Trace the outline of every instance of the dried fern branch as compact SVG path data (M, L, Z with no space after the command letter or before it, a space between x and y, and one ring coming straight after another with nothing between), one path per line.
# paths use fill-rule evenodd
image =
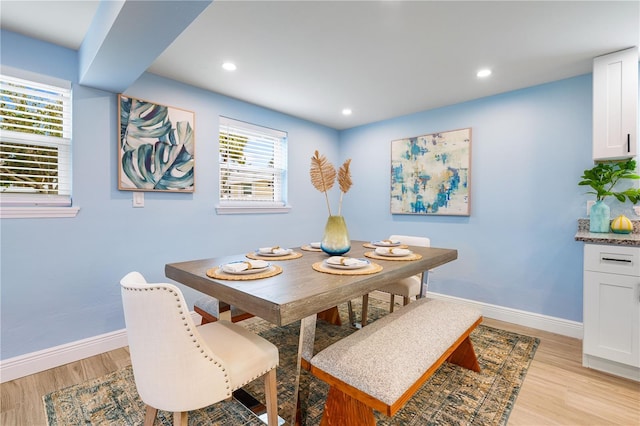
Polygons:
M347 159L340 168L338 172L338 181L341 191L339 203L338 215L341 215L341 209L342 205L343 195L348 192L352 185L350 170L349 170L351 159Z
M327 191L333 187L336 177L336 172L335 168L323 155L319 155L317 149L314 156L311 159L310 175L312 184L316 189L325 194L329 214L331 217L331 211Z

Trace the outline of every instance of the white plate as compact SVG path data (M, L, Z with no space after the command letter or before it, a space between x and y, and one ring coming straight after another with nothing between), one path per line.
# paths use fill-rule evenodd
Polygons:
M325 260L323 263L328 267L334 268L337 269L344 269L348 270L353 269L360 269L366 267L370 265L369 261L365 259L357 259L367 263L366 264L346 265L337 264L329 263Z
M267 270L271 267L271 264L268 264L267 266L259 268L255 268L247 269L237 272L231 271L232 270L227 270L223 267L226 265L222 265L220 268L223 272L228 274L235 275L245 275L258 273L263 272ZM244 261L238 261L236 262L230 262L233 263L244 263Z
M402 243L398 241L394 241L388 242L390 241L372 241L371 244L382 247L391 247L400 246L401 244Z
M292 249L286 249L286 252L284 253L275 253L265 252L255 251L255 254L259 256L272 257L282 256L286 256L292 253Z
M407 253L391 253L387 252L387 253L374 252L375 254L386 257L405 257L410 255L414 253L410 251Z

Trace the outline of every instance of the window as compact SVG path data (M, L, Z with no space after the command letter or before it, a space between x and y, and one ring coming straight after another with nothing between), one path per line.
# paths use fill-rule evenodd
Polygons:
M287 192L287 133L220 116L219 129L219 200L218 213L282 212L290 209L286 206Z
M71 207L71 89L68 83L63 87L55 86L8 76L3 74L0 78L0 192L3 217L25 217L7 215L7 207L18 207L23 209L30 207ZM33 209L31 217L42 217L37 213L33 216ZM68 212L62 216L72 215L76 213Z

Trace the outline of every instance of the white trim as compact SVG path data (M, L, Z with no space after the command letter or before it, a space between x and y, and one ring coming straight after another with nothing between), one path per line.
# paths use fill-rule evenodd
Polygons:
M73 87L70 81L51 76L4 65L0 65L0 74L6 75L12 77L35 82L42 84L50 85L69 90Z
M69 363L127 346L126 328L116 331L49 348L0 361L0 383L6 382L53 368ZM201 318L196 312L190 312L195 324L200 324Z
M0 210L0 219L34 218L65 218L76 217L80 209L79 207L2 207Z
M58 346L0 361L0 383L22 377L122 347L127 346L126 330L124 329ZM583 331L582 323L520 310L493 305L436 293L429 292L427 296L431 298L452 301L465 304L480 309L485 317L499 320L575 338L582 339ZM200 323L201 317L194 312L190 312L196 325Z
M244 214L267 213L288 213L292 207L288 205L286 206L268 206L270 207L246 206L243 207L239 206L224 206L220 205L216 206L216 210L217 214Z
M58 346L0 361L0 382L2 383L82 359L119 348L127 345L126 329L116 331L100 335Z
M583 366L589 368L605 372L639 382L640 382L640 368L632 366L586 354L583 354Z
M462 303L480 309L485 317L546 331L582 340L583 338L583 323L531 312L509 308L446 295L437 293L428 292L427 297L435 299L446 300L458 303Z

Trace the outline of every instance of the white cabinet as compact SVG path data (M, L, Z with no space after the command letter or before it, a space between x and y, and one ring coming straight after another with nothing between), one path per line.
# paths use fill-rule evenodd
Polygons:
M637 150L638 103L638 48L635 47L595 58L593 64L593 160L600 160L621 159L635 157Z
M640 381L640 247L607 245L585 244L584 257L583 325L584 329L583 348L583 365L592 368Z

